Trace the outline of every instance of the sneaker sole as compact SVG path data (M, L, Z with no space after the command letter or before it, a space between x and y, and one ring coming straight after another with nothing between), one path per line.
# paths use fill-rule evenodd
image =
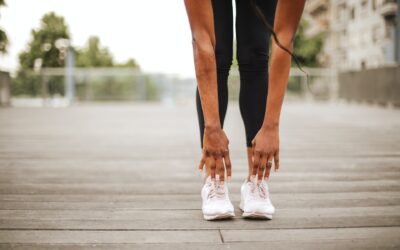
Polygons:
M207 220L217 220L233 218L235 216L233 212L229 212L227 213L212 215L203 215L204 219Z
M260 213L249 213L243 212L242 217L246 218L259 219L267 219L272 220L272 214Z
M272 220L272 214L264 213L259 213L255 212L251 213L245 212L244 211L242 207L242 204L240 204L240 208L243 213L242 212L242 217L246 218L259 219L267 219Z

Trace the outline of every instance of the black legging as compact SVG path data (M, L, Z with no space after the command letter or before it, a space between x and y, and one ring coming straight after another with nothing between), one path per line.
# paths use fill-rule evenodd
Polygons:
M239 103L241 115L244 122L247 146L251 148L251 142L262 125L265 113L268 85L268 62L270 34L265 28L255 13L250 0L236 0L236 27L237 49L237 59L239 67L240 77L240 86ZM221 126L223 126L228 104L228 86L227 86L229 71L232 63L233 53L233 17L232 0L212 0L216 41L216 53L217 71L218 91L219 111ZM258 0L257 4L263 12L268 22L273 25L276 6L276 0ZM204 119L198 88L196 94L196 101L201 140L201 147L203 147Z

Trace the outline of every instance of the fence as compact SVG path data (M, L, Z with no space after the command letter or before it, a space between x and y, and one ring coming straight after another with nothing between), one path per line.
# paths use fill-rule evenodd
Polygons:
M349 101L374 103L384 105L391 104L396 106L400 106L400 66L388 66L383 68L370 69L353 72L341 72L338 76L340 84L339 85L339 97Z
M11 85L11 81L10 76L8 72L0 71L0 106L9 106L11 103L11 97L10 93Z
M65 83L72 82L74 91L73 99L77 101L159 101L168 103L189 101L193 100L196 86L196 80L192 77L187 78L169 74L149 74L130 68L75 68L67 74L65 68L45 68L38 72L29 71L27 72L20 72L17 77L13 80L13 96L31 96L48 100L54 98L67 96L68 88ZM329 69L316 69L305 69L308 73L311 92L307 89L307 79L305 74L297 69L292 69L290 73L290 77L288 85L288 91L303 97L311 97L321 99L335 98L337 90L336 71ZM240 86L240 79L238 71L234 69L231 72L229 80L229 87L230 99L237 99Z

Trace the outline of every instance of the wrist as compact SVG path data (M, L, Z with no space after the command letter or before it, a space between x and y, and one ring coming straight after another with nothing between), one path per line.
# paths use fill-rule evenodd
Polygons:
M205 129L211 131L220 130L221 128L220 124L218 123L213 123L209 124L205 124Z
M279 122L277 121L273 121L275 122L268 121L270 122L266 122L262 125L262 129L267 130L275 130L279 129Z

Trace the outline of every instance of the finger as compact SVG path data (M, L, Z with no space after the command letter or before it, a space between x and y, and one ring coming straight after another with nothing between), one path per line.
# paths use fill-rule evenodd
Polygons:
M259 184L261 182L263 177L264 177L264 172L266 168L267 162L267 155L263 155L260 161L260 165L258 169L258 180Z
M200 172L202 172L204 168L205 162L206 164L205 157L204 155L203 155L200 161L198 168Z
M253 151L253 162L252 177L255 177L257 173L258 167L259 169L260 159L260 153L258 152Z
M267 166L265 172L264 179L267 181L269 177L271 168L272 167L273 155L271 154L269 154L267 160L268 158L267 162Z
M219 176L219 181L220 179L221 184L223 184L225 177L225 170L223 165L222 158L220 157L216 158L215 157L216 167L216 172Z
M214 181L215 179L216 169L216 165L215 161L213 157L207 157L206 162L207 168L209 168L210 172L211 179Z
M224 155L224 161L227 174L227 179L229 180L231 179L232 171L231 161L230 158L229 151L227 151Z
M275 165L274 167L276 173L277 172L279 168L279 152L277 152L274 157L274 161Z

